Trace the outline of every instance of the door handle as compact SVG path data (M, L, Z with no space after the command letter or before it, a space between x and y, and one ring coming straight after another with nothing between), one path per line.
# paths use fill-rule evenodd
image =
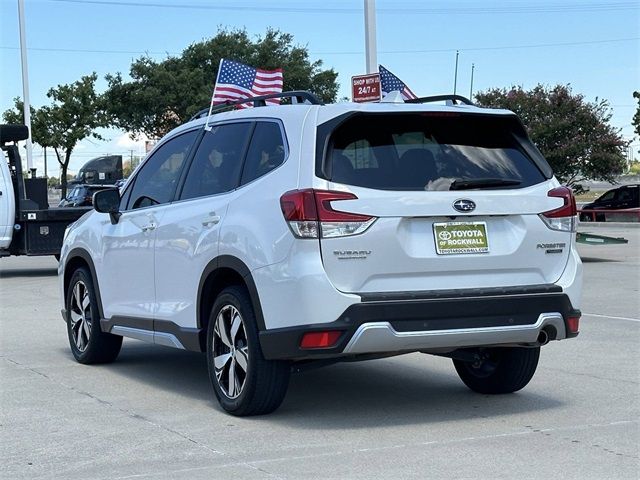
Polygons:
M149 223L149 224L142 227L141 228L143 232L154 231L157 226L158 225L153 222Z
M206 227L214 226L215 225L219 223L221 218L213 212L210 214L202 220L202 225Z

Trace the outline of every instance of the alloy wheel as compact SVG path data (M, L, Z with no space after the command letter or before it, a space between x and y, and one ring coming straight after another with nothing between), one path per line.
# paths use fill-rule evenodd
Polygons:
M86 284L82 281L77 281L73 288L73 293L71 297L70 314L70 326L73 340L78 351L85 352L90 340L92 320L91 315L91 303L89 293Z
M244 322L237 308L232 305L225 305L219 312L215 321L212 346L216 381L223 393L230 399L234 399L241 395L247 378L249 359L249 350Z

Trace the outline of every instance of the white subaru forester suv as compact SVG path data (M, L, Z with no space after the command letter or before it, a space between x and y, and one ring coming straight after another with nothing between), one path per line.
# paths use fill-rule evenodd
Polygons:
M71 351L78 362L89 364L115 361L125 337L207 354L210 381L222 408L235 416L270 413L283 402L291 370L338 361L355 361L416 352L450 357L464 384L481 393L510 393L525 387L535 372L542 344L578 335L582 266L575 247L576 204L571 191L555 180L551 168L527 136L519 119L510 111L479 108L458 96L429 97L412 102L346 103L323 105L308 92L287 92L290 105L264 106L267 96L252 100L255 107L203 115L177 128L162 139L121 190L107 190L94 194L94 209L67 229L58 274Z

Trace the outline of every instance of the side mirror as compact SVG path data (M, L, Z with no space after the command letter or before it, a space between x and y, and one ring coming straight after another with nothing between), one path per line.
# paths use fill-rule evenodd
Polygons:
M102 213L107 213L110 215L112 224L117 224L121 213L119 212L120 198L119 190L115 188L98 191L93 196L93 206L96 211Z

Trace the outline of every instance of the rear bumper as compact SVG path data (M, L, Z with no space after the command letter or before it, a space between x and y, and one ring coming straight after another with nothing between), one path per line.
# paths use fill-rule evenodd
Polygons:
M571 304L569 297L556 285L539 285L541 286L477 290L464 290L434 293L424 292L408 295L394 295L374 294L363 297L362 302L351 305L335 322L267 330L260 333L260 343L266 359L317 359L350 355L452 350L457 348L495 345L534 344L543 329L551 339L559 340L577 336L568 329L567 318L581 315ZM312 349L300 349L300 341L306 332L335 330L342 332L336 344L330 348Z

